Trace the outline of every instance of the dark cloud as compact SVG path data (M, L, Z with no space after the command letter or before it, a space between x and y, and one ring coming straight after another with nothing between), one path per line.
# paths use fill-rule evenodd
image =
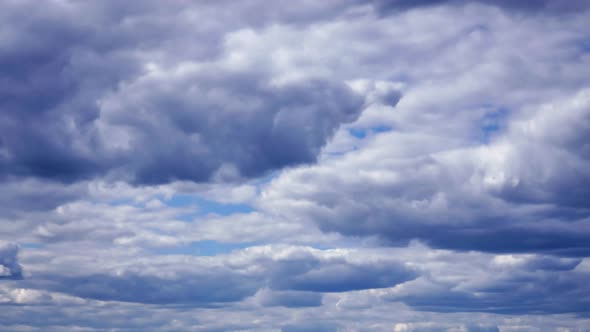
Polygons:
M152 304L178 304L207 307L229 302L236 302L253 295L260 290L259 299L262 304L268 306L301 307L320 306L322 299L321 293L391 287L417 277L415 272L394 260L385 259L370 263L362 264L338 254L331 258L329 253L302 247L276 247L274 253L263 247L238 251L217 260L203 258L189 257L156 261L149 265L149 270L142 272L142 264L130 262L108 271L99 268L93 273L81 273L76 275L59 273L39 273L27 281L30 287L60 292L79 297L107 301L117 301Z
M65 186L62 184L49 181L40 181L33 179L11 179L3 182L3 189L0 193L0 214L3 218L12 219L19 219L23 213L31 213L51 211L60 205L72 200L78 199L85 195L85 190L82 185L77 185Z
M426 271L420 278L403 285L400 289L384 297L389 300L401 301L419 310L443 312L487 312L505 314L541 314L574 313L581 315L588 315L590 289L585 284L584 280L589 276L585 268L577 269L582 263L582 259L560 258L549 256L527 255L518 256L517 255L496 256L490 260L486 257L462 257L468 261L479 260L487 263L479 268L472 262L465 262L474 270L467 272L468 276L449 283L446 277L448 272L460 269L461 262L441 259L436 270L430 270L429 263L425 263Z
M105 274L97 274L77 276L38 275L34 278L43 278L41 285L34 280L29 281L36 288L41 287L79 297L104 301L115 301L150 304L168 304L185 305L199 307L213 307L229 302L236 302L255 294L259 286L259 282L249 276L241 276L229 270L223 272L213 271L202 273L193 273L183 276L165 278L154 275L142 275L135 273L126 273L121 275Z
M213 271L208 274L200 274L192 275L185 280L174 279L170 280L154 276L145 276L134 274L129 274L117 276L109 275L94 275L70 278L66 277L60 278L60 285L55 290L67 293L84 298L90 298L99 300L133 302L151 304L190 304L200 306L211 306L220 303L238 301L255 293L257 285L247 277L241 277L228 271L216 273Z
M416 274L412 271L396 263L391 263L382 265L370 264L351 264L344 261L330 261L323 263L317 260L307 260L284 261L279 264L273 270L272 288L279 289L320 292L341 292L366 289L390 287L415 278Z
M0 242L0 279L23 279L23 273L22 268L18 261L18 247L13 244L6 244L2 245Z
M362 107L363 100L343 84L324 80L310 80L274 86L266 74L254 72L233 72L218 68L192 74L177 80L148 79L122 91L120 99L116 95L112 108L105 110L105 122L116 129L132 127L133 141L125 153L134 157L122 166L127 167L137 182L150 183L168 182L176 179L206 181L217 172L223 173L225 165L229 176L234 172L245 177L256 176L273 169L314 161L320 149L340 124L354 120Z
M590 2L586 0L540 0L536 1L518 0L478 0L474 1L456 0L360 0L360 2L369 3L375 7L376 11L382 14L389 14L393 12L415 8L448 4L457 5L462 5L477 2L488 5L496 6L508 10L514 10L518 12L531 12L560 13L573 12L588 9Z
M318 307L322 305L322 294L314 292L288 291L274 291L264 290L258 294L261 305L270 307L279 306L291 308L310 307Z
M197 24L182 20L180 7L165 8L152 3L124 6L111 1L98 5L75 3L52 4L42 12L30 2L3 4L3 25L8 31L9 38L1 41L0 66L6 69L0 82L0 104L3 114L0 125L0 176L27 176L64 181L69 181L102 176L140 183L161 183L176 180L208 181L213 178L257 176L271 170L314 161L320 149L340 124L354 120L361 110L364 101L342 83L323 79L304 79L294 83L276 84L272 73L261 71L237 71L199 61L217 55L224 31L220 25L210 34ZM183 62L208 68L184 75L173 74L180 68L172 64ZM146 73L145 68L152 60L162 66L160 75ZM84 10L82 20L72 13ZM196 46L185 47L195 39L200 41Z

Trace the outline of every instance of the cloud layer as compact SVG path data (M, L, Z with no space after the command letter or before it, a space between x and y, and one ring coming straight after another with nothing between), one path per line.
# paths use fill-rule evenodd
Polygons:
M261 0L102 2L9 0L0 3L0 323L0 331L473 331L586 331L590 325L590 200L590 3L586 1L338 0L289 2Z
M399 131L381 135L362 150L325 164L294 170L277 179L263 195L263 204L292 218L308 218L327 231L335 231L348 235L376 235L393 244L403 245L416 238L433 246L461 250L478 250L496 252L551 252L563 255L588 255L588 191L590 162L588 155L590 95L586 89L568 98L541 106L529 116L514 120L504 134L488 144L477 146L444 148L436 135Z

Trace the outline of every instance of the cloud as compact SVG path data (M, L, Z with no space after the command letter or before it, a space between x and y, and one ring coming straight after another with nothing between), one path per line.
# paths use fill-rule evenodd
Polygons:
M320 307L322 304L322 294L314 292L288 291L281 291L261 290L257 295L261 304L261 305L270 307L275 306L281 306L290 308L309 307Z
M24 323L40 328L57 326L67 329L82 325L88 329L123 328L140 331L148 326L157 331L187 330L194 326L197 330L208 331L256 329L266 331L283 328L300 328L329 327L359 331L390 331L396 326L418 331L474 331L498 328L556 329L562 327L574 328L584 323L586 286L580 284L588 278L588 262L577 259L530 255L497 255L434 250L421 246L406 248L341 249L320 251L308 247L253 247L227 255L198 259L189 256L169 257L143 257L105 252L103 257L95 255L90 263L85 252L76 257L50 258L43 253L44 260L51 262L52 276L33 272L41 266L28 256L27 264L33 271L31 279L18 285L22 290L9 291L10 296L21 299L3 307L9 309L0 313L6 325ZM323 294L322 306L311 306L314 298L321 298L321 292L274 291L268 290L269 282L263 280L272 274L265 270L288 261L295 272L302 265L312 265L313 259L304 259L310 254L325 263L310 268L317 269L331 261L344 259L352 265L360 264L382 266L401 260L421 276L417 279L385 288ZM212 303L177 302L185 298L181 293L218 293L221 289L203 278L204 274L217 275L218 282L230 282L224 286L231 292L238 285L246 285L241 278L230 280L226 277L238 273L261 277L255 287L262 287L255 296L236 301ZM168 299L162 303L120 302L140 289L150 291L135 297L142 300ZM512 308L512 314L481 314L476 312L496 312L502 308ZM576 308L582 317L555 314L558 310L569 312ZM108 282L99 284L98 271L109 274ZM122 294L115 295L107 293L117 283ZM63 281L61 288L70 296L55 292L55 286ZM345 298L357 306L341 305ZM71 292L86 296L92 290L91 297L80 298ZM116 264L108 259L114 255L119 258ZM146 289L147 280L158 280ZM207 307L207 310L187 310L195 307ZM175 302L164 294L177 296ZM79 278L67 279L75 273ZM219 322L219 314L224 316L223 322Z
M588 315L586 295L590 291L584 284L588 271L586 259L558 258L553 256L529 255L491 255L474 254L443 254L432 257L432 261L423 262L423 270L419 278L384 292L383 299L390 301L401 301L419 310L446 312L487 312L505 314L519 313L524 314L576 313L580 315ZM448 279L447 271L456 276L454 280ZM463 270L462 264L471 267L469 271ZM457 271L465 272L457 275Z
M294 325L288 325L281 328L281 332L309 332L313 331L324 332L331 332L338 331L337 325L326 323L311 323L302 323Z
M323 146L341 124L354 120L363 108L364 97L356 94L343 82L311 77L302 78L296 82L276 83L276 73L260 68L232 69L231 54L224 54L222 30L209 34L187 21L176 6L165 10L153 3L122 6L110 2L99 6L70 3L52 3L46 12L33 11L27 20L19 19L32 4L4 3L4 14L9 17L9 38L1 41L7 49L0 58L0 65L11 69L2 80L2 105L4 117L0 123L0 173L2 177L27 176L68 182L103 176L138 183L165 183L177 180L205 181L253 177L287 166L313 162ZM198 47L185 48L195 37L212 49L219 44L219 56L212 59ZM86 25L72 19L72 11L86 11ZM177 34L179 20L192 34ZM121 21L122 13L129 23L136 18L132 27ZM157 17L161 14L161 20L144 20L144 16Z
M178 304L194 306L214 306L230 302L237 302L253 295L259 290L269 288L277 291L270 292L264 291L259 295L262 305L293 307L317 306L321 304L321 293L390 287L417 277L413 271L396 260L381 258L365 263L360 263L357 257L349 257L346 251L323 251L306 247L286 246L250 247L227 255L211 257L180 256L145 258L139 261L132 254L127 262L121 254L119 263L114 265L109 260L110 254L99 260L106 266L78 265L78 273L65 273L71 266L57 263L50 271L39 272L27 282L28 287L60 292L78 297L106 301L117 301L152 304ZM80 263L81 256L74 261Z
M23 273L22 268L18 261L18 247L14 244L4 244L0 243L0 279L23 279Z
M515 1L507 0L477 0L476 2L493 6L497 6L509 11L524 12L540 12L552 14L558 14L578 11L588 9L590 3L586 0L575 0L571 1L563 0L545 0L535 1L519 0ZM390 14L391 12L415 8L442 5L460 5L469 4L469 1L457 0L421 0L417 1L407 0L361 0L358 2L364 2L369 3L374 6L377 11L382 14Z
M117 2L48 1L43 7L34 1L7 1L0 3L0 100L0 240L18 244L0 245L0 331L374 331L451 331L578 330L588 326L589 222L588 218L590 73L587 1L416 1L346 0L302 1L287 6L285 1Z
M452 142L441 141L437 135L409 133L402 131L383 134L364 149L324 164L290 171L275 180L263 194L261 202L270 212L289 218L303 218L317 223L321 229L348 235L379 236L391 245L404 245L415 238L436 247L463 250L478 250L496 252L550 252L561 255L586 255L588 251L587 215L588 203L582 197L588 196L585 190L590 175L587 171L590 161L586 146L590 105L589 91L583 90L575 94L550 104L541 105L511 122L505 134L488 144L472 147L452 147Z
M205 181L214 176L258 176L267 171L295 164L313 162L322 147L340 123L353 121L361 110L363 99L355 94L345 84L321 80L313 80L277 85L272 83L269 76L255 72L227 72L222 68L208 68L203 70L197 69L176 75L158 74L150 75L125 88L117 95L104 100L105 133L125 131L127 127L135 128L129 138L129 145L120 149L134 155L131 172L139 182L158 183L181 179ZM138 150L137 146L148 146L149 150Z
M48 252L38 258L28 257L26 262L33 274L19 286L34 292L50 292L88 300L190 307L225 308L235 305L252 310L259 308L284 308L300 309L317 307L320 313L333 305L343 311L362 312L383 305L385 311L392 302L400 302L416 310L445 313L456 312L476 312L512 315L574 313L586 316L588 306L586 294L590 291L584 282L588 277L588 260L529 254L523 255L497 255L474 252L462 253L413 245L408 248L343 249L321 250L298 246L266 246L252 247L213 257L175 256L148 256L131 253L106 252L101 256L95 255L93 263L85 261L86 253L82 252L76 257L70 254L64 260ZM51 267L38 270L42 261L50 261ZM110 260L113 254L119 258L116 264Z
M272 278L271 287L275 289L287 289L302 291L329 292L341 292L372 288L383 288L392 286L416 278L415 273L398 263L392 262L383 265L374 263L360 264L350 264L347 260L337 259L331 259L323 262L306 256L302 257L294 257L294 259L282 260L271 271Z
M459 325L459 326L450 324L448 325L444 324L428 323L399 323L394 325L393 332L418 332L441 331L454 331L477 332L497 332L499 331L498 327L494 326L478 325Z
M101 300L109 300L150 304L189 304L206 306L226 302L238 301L248 296L253 295L256 289L247 276L242 278L233 274L229 271L222 272L218 271L213 271L209 273L188 275L189 280L185 280L179 285L177 280L172 280L150 276L144 276L130 273L116 276L99 274L95 275L69 278L65 277L61 278L60 284L55 290L72 294L80 297Z

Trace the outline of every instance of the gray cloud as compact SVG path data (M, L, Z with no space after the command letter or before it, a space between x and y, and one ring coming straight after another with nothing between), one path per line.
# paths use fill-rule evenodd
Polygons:
M121 91L121 97L115 96L105 101L105 126L114 131L128 127L135 128L130 135L131 146L121 149L134 157L128 163L138 182L160 183L180 179L206 181L216 172L223 171L223 165L230 167L228 171L247 177L260 175L266 171L295 164L314 161L321 148L340 123L353 121L358 115L364 101L343 84L322 80L311 80L276 86L271 84L269 75L253 72L226 72L222 67L188 74L184 77L164 79L149 77ZM150 149L139 148L150 145Z
M24 289L9 290L13 303L2 303L13 314L8 317L3 311L0 316L7 325L23 322L33 326L84 326L89 329L126 328L132 331L152 326L155 331L185 330L198 325L198 330L209 331L256 329L265 331L279 328L308 329L328 327L358 331L392 331L434 331L460 329L471 331L494 331L495 325L507 329L514 327L538 328L549 331L558 327L573 327L583 323L587 311L587 287L583 284L588 276L588 264L586 260L535 255L493 255L474 252L462 253L418 247L320 251L308 248L283 246L250 248L224 256L198 258L186 256L153 258L120 255L117 264L107 261L112 251L89 262L83 252L77 259L70 255L65 259L44 257L59 274L41 274L33 272L39 266L29 258L26 263L33 269L32 277L18 285ZM312 272L343 260L353 267L362 264L370 274L370 266L390 266L401 260L419 274L419 278L384 288L338 293L322 293L288 290L272 291L267 288L273 283L266 277L283 278L302 269ZM250 288L249 293L262 286L255 296L241 299L226 297L239 292L236 287ZM284 273L278 276L267 271L280 265ZM557 316L560 312L575 313L580 316ZM398 301L427 313L412 311ZM325 279L338 281L340 276L330 275ZM221 302L194 302L200 299L217 300ZM73 297L53 292L57 290L70 293ZM207 307L207 310L187 310L195 307ZM5 301L6 297L0 288L0 299ZM496 316L476 312L501 313ZM219 322L219 314L224 314L224 322ZM30 318L31 312L37 312L38 317ZM321 306L316 306L315 300L321 301ZM344 299L354 306L344 305ZM457 312L471 312L464 315Z
M446 269L453 270L463 263L443 260L442 269L425 273L423 277L410 282L386 295L384 299L401 301L419 310L447 312L489 312L505 314L521 313L526 314L575 313L584 316L588 315L588 304L587 295L590 291L583 281L588 277L587 262L577 259L569 259L546 256L507 256L495 256L492 260L485 256L478 258L488 262L485 266L478 267L470 262L472 269L467 275L453 282L445 281ZM468 260L477 258L463 257Z
M334 259L323 261L307 256L297 257L294 259L282 260L271 269L271 287L275 289L323 292L341 292L371 288L383 288L392 286L415 278L416 274L399 263L393 262L382 264L352 264L342 259Z
M144 276L130 273L116 276L110 275L95 275L67 278L69 277L59 277L59 285L54 290L71 294L79 297L111 301L119 301L152 304L191 304L199 306L211 306L220 303L238 301L255 293L256 285L247 276L241 277L229 271L211 271L203 274L193 274L186 276L188 280L168 279L151 276Z
M589 70L587 1L380 1L334 0L297 2L252 0L183 2L47 1L42 7L35 1L7 1L0 4L0 101L0 239L22 244L0 246L0 331L341 331L492 331L582 329L588 325L589 217Z
M18 261L18 247L13 244L4 244L0 243L0 279L22 279L23 275L22 267L20 265Z
M59 292L79 297L107 301L119 301L152 304L177 304L208 307L230 302L237 302L255 294L259 289L272 288L279 291L267 294L262 293L261 303L268 306L303 307L321 305L321 293L390 287L415 278L416 274L411 269L392 259L379 259L379 263L364 264L346 257L345 253L325 252L303 247L281 247L255 247L216 258L182 256L156 259L149 261L120 263L111 267L79 266L80 273L74 274L59 270L59 266L52 267L54 271L38 273L26 281L29 287Z
M100 5L76 3L48 4L48 10L39 11L29 2L3 4L3 26L9 31L8 37L0 41L4 46L0 66L11 69L3 75L0 103L4 115L0 123L0 176L29 176L65 181L70 181L108 175L112 178L141 183L161 183L176 180L208 181L214 176L219 180L225 177L250 177L287 166L314 161L320 149L340 124L354 120L363 107L363 97L355 94L342 82L311 78L283 84L274 83L274 74L256 68L248 71L231 69L211 63L212 56L222 54L222 37L227 27L213 26L213 34L183 17L180 7L163 8L151 2L139 5L121 5L111 1ZM177 63L202 68L183 74L184 66ZM160 66L160 73L145 72L152 64ZM83 11L85 23L76 19L72 12ZM200 40L196 47L186 47L193 39ZM189 34L179 32L180 26L188 30Z
M589 207L586 190L590 177L590 162L586 146L590 105L587 89L549 105L536 106L536 110L513 120L504 134L489 144L472 147L438 149L445 144L436 136L399 132L386 133L363 151L352 153L344 158L327 164L287 172L269 187L262 204L270 210L294 218L306 217L326 231L336 231L346 235L372 235L380 237L391 245L406 245L411 239L419 239L435 247L463 250L479 250L495 252L550 252L560 255L586 256L590 251L587 213Z
M290 308L309 307L320 307L322 304L322 294L315 292L289 291L277 291L263 290L257 294L261 305L270 307L275 306L281 306Z
M472 2L477 2L488 5L499 7L509 11L524 12L532 12L536 13L541 12L549 14L558 14L578 11L588 9L590 3L586 0L575 0L571 1L565 0L541 0L537 1L517 0L477 0ZM471 1L459 0L369 0L359 0L359 2L369 3L374 6L377 11L382 14L391 14L392 12L414 8L441 5L460 5L469 4Z
M281 332L310 332L314 331L323 332L333 332L338 331L338 327L336 324L317 322L303 322L298 324L288 325L281 328Z

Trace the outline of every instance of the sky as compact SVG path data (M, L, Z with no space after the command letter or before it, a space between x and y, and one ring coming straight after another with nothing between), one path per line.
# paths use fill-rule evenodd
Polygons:
M91 1L69 0L1 0L0 5L0 332L191 331L334 332L429 332L590 331L590 0L309 0Z

